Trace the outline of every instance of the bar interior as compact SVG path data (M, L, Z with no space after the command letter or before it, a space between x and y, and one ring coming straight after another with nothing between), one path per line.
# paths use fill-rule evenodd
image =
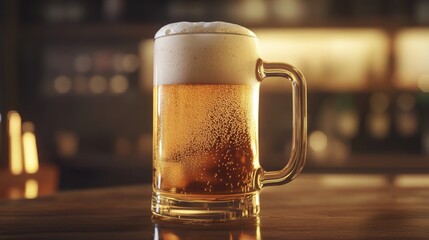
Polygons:
M304 73L308 84L308 151L306 164L296 183L282 187L299 192L300 178L304 185L310 182L315 188L344 189L349 190L383 188L421 189L427 201L429 185L429 0L304 0L252 0L226 1L164 0L160 1L114 0L85 1L81 0L44 0L22 1L0 0L0 204L16 201L33 201L84 190L88 191L135 185L150 185L152 181L153 73L153 37L157 30L168 23L182 21L223 21L236 23L249 28L258 35L262 59L291 63ZM262 166L268 170L277 170L283 167L290 154L292 129L291 87L280 78L261 83L259 122L259 155ZM150 232L165 239L180 239L182 232L174 233L174 227L165 232L160 224ZM429 227L429 207L427 203L422 205L426 212L425 223L417 228L415 239L429 233L423 226ZM233 239L259 239L270 235L270 230L265 231L262 223L262 230L248 232L252 238L242 238L238 235ZM356 239L366 239L360 234ZM376 235L368 235L370 240Z

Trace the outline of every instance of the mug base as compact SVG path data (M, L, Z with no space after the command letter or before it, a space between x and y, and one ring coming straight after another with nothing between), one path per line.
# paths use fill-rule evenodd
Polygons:
M259 214L260 209L259 204L259 192L236 195L229 195L224 197L220 196L214 199L206 200L197 199L192 197L180 198L171 195L167 196L161 193L152 192L152 205L151 209L154 217L161 220L177 222L200 223L223 222L233 220L239 220L251 218L256 218Z

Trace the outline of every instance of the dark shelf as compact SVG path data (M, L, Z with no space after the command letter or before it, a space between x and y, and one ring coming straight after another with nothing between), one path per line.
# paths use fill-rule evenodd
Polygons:
M20 30L22 34L31 36L46 37L61 37L82 38L98 36L108 36L113 37L117 35L132 37L147 37L152 38L159 29L167 23L151 23L119 22L113 22L111 23L61 23L55 24L51 23L43 24L39 23L35 24L22 25ZM279 22L245 23L237 23L251 29L259 29L263 28L276 29L321 28L347 28L351 29L366 28L377 28L382 29L388 32L393 32L405 28L427 28L429 25L425 24L415 24L409 21L394 20L390 21L382 20L374 20L368 21L356 20L352 21L329 21L309 22L295 23Z
M86 23L84 24L40 24L24 26L20 30L20 34L24 37L46 39L77 39L100 38L106 37L113 38L122 38L126 37L131 38L153 38L158 29L163 26L160 24L128 24L116 23L110 24Z

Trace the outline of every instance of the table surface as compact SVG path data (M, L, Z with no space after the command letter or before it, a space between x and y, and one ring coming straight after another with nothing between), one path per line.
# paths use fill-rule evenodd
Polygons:
M0 239L165 239L337 239L429 239L429 186L404 186L394 183L384 176L378 175L303 175L285 186L266 188L261 192L261 213L259 219L199 226L152 221L150 210L150 199L151 187L147 185L65 192L51 196L28 200L0 200Z

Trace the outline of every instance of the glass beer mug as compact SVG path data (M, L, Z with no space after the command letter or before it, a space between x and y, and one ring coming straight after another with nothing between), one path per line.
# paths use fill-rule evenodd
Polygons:
M296 177L304 166L307 151L306 82L301 72L292 66L284 63L267 63L260 59L257 38L253 32L241 26L224 22L198 23L181 22L166 25L156 33L154 47L154 116L153 135L154 139L152 211L155 217L171 220L186 220L200 222L212 222L257 217L260 209L259 196L262 187L287 183ZM293 106L292 111L293 123L291 156L285 167L277 171L264 171L259 162L258 141L258 123L259 89L262 80L273 76L286 78L292 85Z

